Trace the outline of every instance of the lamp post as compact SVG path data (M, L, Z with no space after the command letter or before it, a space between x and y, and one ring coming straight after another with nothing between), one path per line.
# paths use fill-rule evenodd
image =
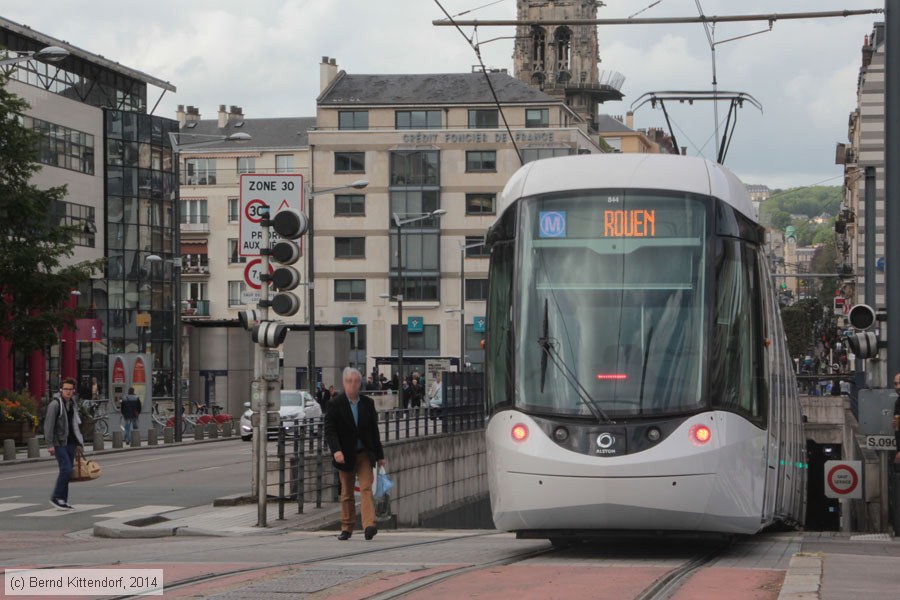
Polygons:
M40 50L23 53L19 56L0 60L0 67L33 60L39 60L47 62L58 62L69 56L69 52L63 48L55 46L48 46Z
M175 412L174 418L176 424L174 434L176 442L182 442L182 423L184 411L182 393L182 381L181 377L182 363L182 321L180 312L182 303L181 274L180 195L176 192L173 205L173 219L175 227L173 239L173 289L175 312L175 324L173 334L173 397ZM193 147L206 146L223 141L248 141L252 139L251 135L244 132L239 132L228 135L214 135L174 132L168 132L176 166L175 176L179 181L179 186L176 190L180 189L180 154L185 147ZM187 135L192 137L213 138L206 141L182 144L179 140L180 135Z
M399 407L403 407L403 382L404 378L403 371L403 303L405 292L405 283L403 275L402 246L403 242L402 233L403 226L409 224L433 218L439 218L447 213L445 209L437 209L429 213L406 219L401 219L399 213L392 213L392 219L397 228L397 254L398 292L397 296L382 295L396 300L398 304L398 370L399 374L398 387L398 397Z
M315 331L315 290L314 275L315 271L314 254L314 206L313 199L317 196L350 189L364 189L369 185L367 180L358 180L346 186L341 186L313 191L311 182L305 189L308 200L307 215L308 222L307 235L307 276L309 323L308 340L308 385L310 393L315 397L317 380L315 366L316 360Z

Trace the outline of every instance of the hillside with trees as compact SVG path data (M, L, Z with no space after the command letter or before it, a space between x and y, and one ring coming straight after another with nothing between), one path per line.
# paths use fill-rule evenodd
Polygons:
M798 247L804 247L824 243L834 236L834 217L840 210L842 198L842 186L812 186L785 190L775 190L767 200L760 204L760 220L763 225L782 231L788 226L794 225ZM816 223L811 220L825 213L832 216L823 223Z

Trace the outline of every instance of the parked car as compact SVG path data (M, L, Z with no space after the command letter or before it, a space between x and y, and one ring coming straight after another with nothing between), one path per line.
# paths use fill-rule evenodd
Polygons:
M319 417L323 414L320 406L309 392L301 390L282 390L280 397L280 423L269 423L267 428L269 436L277 435L280 425L288 429L292 424L294 419L307 419ZM244 404L248 409L242 415L240 421L241 438L245 441L252 440L251 410L249 410L250 402Z

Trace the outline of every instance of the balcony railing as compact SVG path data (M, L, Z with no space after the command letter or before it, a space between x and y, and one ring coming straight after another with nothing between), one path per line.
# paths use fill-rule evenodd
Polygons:
M210 268L208 264L194 265L196 264L185 264L182 268L182 275L210 275Z
M189 317L210 317L210 300L189 300L187 305L182 310L182 316Z

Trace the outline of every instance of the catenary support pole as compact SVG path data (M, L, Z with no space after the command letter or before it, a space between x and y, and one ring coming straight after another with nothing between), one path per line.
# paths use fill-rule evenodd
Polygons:
M887 369L886 376L890 381L896 373L900 373L900 7L897 0L885 0L886 41L885 128L885 267L887 318L886 326L887 350Z

